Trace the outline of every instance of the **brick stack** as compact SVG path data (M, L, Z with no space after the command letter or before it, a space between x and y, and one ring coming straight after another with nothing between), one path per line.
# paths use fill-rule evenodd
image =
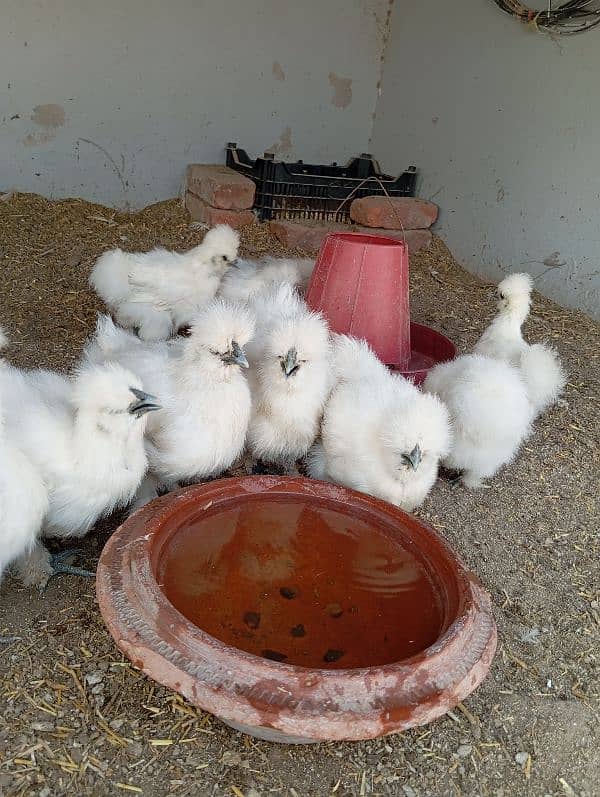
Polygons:
M347 232L353 230L348 225L334 222L313 222L306 220L295 221L289 220L273 220L269 222L269 230L280 242L283 246L290 249L299 248L306 251L317 251L329 232Z
M432 239L432 234L429 228L437 219L438 209L436 205L428 201L411 198L388 198L384 196L374 196L355 200L350 206L351 225L332 222L274 220L269 223L270 230L286 248L298 248L308 251L317 251L329 232L360 232L370 234L378 234L407 241L409 252L414 253L429 246Z
M370 196L354 200L350 207L350 216L357 226L355 230L361 232L384 235L400 239L405 238L410 252L415 252L430 245L432 238L430 227L436 220L438 215L438 208L434 203L416 198L402 197Z
M235 171L222 165L189 164L186 173L186 182L185 205L192 219L212 227L218 224L227 224L236 229L256 223L257 219L251 209L254 203L255 191L254 182Z

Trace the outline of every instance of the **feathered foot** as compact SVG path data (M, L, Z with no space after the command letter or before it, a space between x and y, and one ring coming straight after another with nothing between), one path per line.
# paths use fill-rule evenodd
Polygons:
M52 555L39 541L31 551L18 559L15 566L16 571L18 576L25 586L36 586L43 592L51 578L56 575L63 574L94 578L96 573L73 566L67 561L79 553L79 549L68 549Z
M467 471L461 475L461 481L464 486L469 489L477 489L484 486L483 482L481 477L477 475Z
M161 494L159 492L160 486L157 480L150 475L147 475L142 482L139 488L134 501L129 512L130 515L156 498Z
M81 577L95 578L97 573L71 565L68 560L75 558L81 551L82 549L72 548L50 555L50 563L52 568L52 572L50 578L56 575L63 574L73 575Z

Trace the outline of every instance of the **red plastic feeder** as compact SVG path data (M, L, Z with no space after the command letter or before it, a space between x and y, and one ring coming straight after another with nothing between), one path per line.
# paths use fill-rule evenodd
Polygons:
M408 248L405 242L383 236L352 233L332 233L327 236L320 250L306 294L306 300L310 307L321 312L335 332L367 340L380 359L390 367L418 384L424 380L429 369L439 362L451 359L456 355L454 344L440 333L428 327L410 322L408 267Z

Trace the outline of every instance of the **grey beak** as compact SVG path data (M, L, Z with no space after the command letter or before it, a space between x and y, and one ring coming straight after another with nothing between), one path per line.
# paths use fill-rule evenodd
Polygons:
M234 339L232 342L230 351L222 355L222 359L225 364L236 364L243 368L248 368L249 364L244 352L240 345Z
M422 452L418 444L417 444L409 454L402 454L402 458L406 464L409 464L413 471L417 471L416 470L421 461L422 457Z
M286 377L288 378L294 374L300 367L297 361L297 352L295 348L291 348L286 354L284 358L281 363L282 370L283 370Z
M239 268L239 262L240 264L239 258L235 258L235 259L229 262L229 266L235 268Z
M136 388L130 388L130 390L137 400L131 403L128 408L128 412L139 418L148 412L155 411L161 409L161 405L157 403L157 398L153 395L145 392Z

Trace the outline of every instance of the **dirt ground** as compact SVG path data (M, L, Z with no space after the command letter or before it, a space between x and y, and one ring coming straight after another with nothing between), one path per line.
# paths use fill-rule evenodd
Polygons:
M600 619L597 534L600 455L598 428L599 327L581 313L564 310L537 294L526 332L531 340L550 340L558 348L570 373L564 400L541 419L517 462L481 490L470 492L440 480L419 513L441 532L492 593L500 645L489 677L468 701L434 724L384 739L361 743L290 747L258 742L233 731L140 674L118 653L99 616L92 581L63 576L52 581L44 595L22 588L8 577L0 588L0 632L21 638L0 648L0 795L152 795L287 795L291 797L377 795L408 797L462 795L591 797L599 794L600 750L598 726L598 634ZM78 200L52 202L37 196L18 194L0 204L0 319L15 342L7 356L20 366L70 367L94 324L99 302L88 290L85 281L95 257L110 246L145 250L156 244L185 249L200 240L204 231L190 226L178 201L164 202L131 216ZM431 324L454 339L462 351L472 344L494 311L489 288L463 270L438 239L430 251L416 255L411 262L412 319ZM105 540L120 520L114 517L86 539L81 564L93 567ZM284 253L263 226L244 236L244 254Z

